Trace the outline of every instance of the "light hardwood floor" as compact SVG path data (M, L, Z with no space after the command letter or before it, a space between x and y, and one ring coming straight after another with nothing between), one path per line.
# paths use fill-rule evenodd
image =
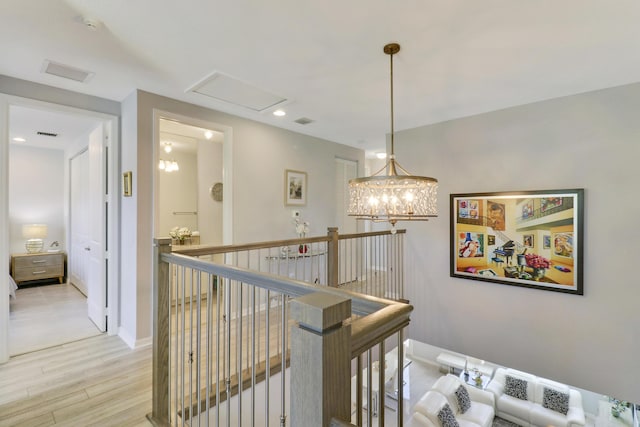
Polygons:
M0 426L150 426L144 416L151 411L151 347L130 350L118 336L101 335L95 337L11 358L9 362L0 366Z
M12 356L46 348L101 334L96 326L88 319L87 310L87 299L71 284L56 284L42 286L30 287L21 287L16 292L16 298L10 298L9 341L9 351Z

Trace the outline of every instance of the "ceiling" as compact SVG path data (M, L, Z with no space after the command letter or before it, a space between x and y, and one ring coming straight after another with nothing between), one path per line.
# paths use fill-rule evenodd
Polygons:
M136 88L371 151L384 151L384 136L389 130L389 59L381 50L387 42L399 42L402 50L394 58L396 131L553 98L640 81L640 3L636 0L538 0L534 1L490 0L479 2L468 0L364 0L309 2L282 0L267 2L244 0L191 0L180 2L148 0L2 0L0 19L0 74L6 75L122 102ZM271 114L273 108L257 111L189 91L215 72L285 100L280 106L288 115L278 118ZM45 59L95 73L87 82L81 83L41 72ZM303 117L314 121L304 126L293 121ZM93 31L84 22L93 19Z

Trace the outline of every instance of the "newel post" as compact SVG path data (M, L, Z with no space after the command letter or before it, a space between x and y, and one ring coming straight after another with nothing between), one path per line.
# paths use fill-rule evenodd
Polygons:
M350 420L350 398L351 326L342 323L351 316L351 300L339 296L317 293L295 298L291 303L292 318L298 323L291 331L291 422L291 426L329 427L332 417L343 420Z
M169 264L160 260L162 254L171 252L171 239L167 238L154 239L153 295L153 315L152 394L152 413L146 416L154 426L170 426L169 411L169 353L170 291L170 283Z
M327 235L330 239L327 245L327 270L328 286L337 288L339 280L339 236L337 227L329 227Z

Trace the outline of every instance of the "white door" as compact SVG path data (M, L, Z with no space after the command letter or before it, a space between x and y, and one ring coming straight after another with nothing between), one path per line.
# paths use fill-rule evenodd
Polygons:
M87 285L87 274L88 270L87 265L88 251L85 250L88 244L90 236L89 187L88 175L89 173L89 157L88 150L85 150L80 153L71 159L70 166L70 244L68 260L69 278L70 282L75 286L86 296L88 292Z
M108 169L105 162L108 157L105 152L105 133L102 124L90 134L88 151L89 159L89 171L88 175L89 189L89 199L88 210L90 214L88 243L85 249L88 254L87 261L87 291L88 313L89 317L102 332L106 331L106 260L104 244L106 240L106 213L107 209L106 188L106 174Z

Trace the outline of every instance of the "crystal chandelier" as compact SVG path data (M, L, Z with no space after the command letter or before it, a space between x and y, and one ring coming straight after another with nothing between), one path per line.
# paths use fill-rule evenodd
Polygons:
M389 221L394 227L398 220L428 220L428 217L437 217L437 180L431 177L413 176L396 161L394 151L394 119L393 96L393 55L400 51L400 44L392 43L384 46L384 53L390 55L391 131L391 151L387 164L372 176L353 179L349 181L349 189L350 199L347 214L358 219L366 219L374 221Z

